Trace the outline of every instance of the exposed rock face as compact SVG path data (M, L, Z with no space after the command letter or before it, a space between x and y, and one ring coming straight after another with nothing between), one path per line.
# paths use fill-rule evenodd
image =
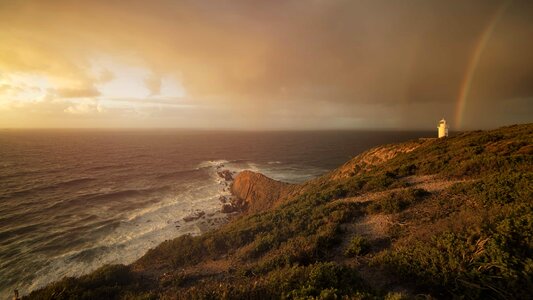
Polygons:
M231 187L231 191L235 198L243 202L246 211L252 213L266 210L276 206L294 192L299 189L298 185L286 183L269 178L261 174L250 171L243 171L236 176Z
M421 141L409 142L398 144L386 145L373 148L355 157L330 174L330 179L336 180L350 177L370 170L374 167L378 166L384 163L402 153L407 153L416 149L428 141L420 140Z

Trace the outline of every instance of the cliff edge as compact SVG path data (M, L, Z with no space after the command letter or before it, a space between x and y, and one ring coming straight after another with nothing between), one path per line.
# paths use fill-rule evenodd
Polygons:
M409 153L417 149L425 143L430 143L432 139L427 139L425 140L412 141L396 144L392 144L375 147L356 156L332 172L330 179L337 180L347 178L367 172L373 168L381 165L401 154Z
M427 143L431 143L433 139L427 139L387 145L375 147L356 156L338 168L327 174L314 180L309 181L300 185L296 184L290 184L272 179L262 174L247 170L240 172L235 178L231 188L231 192L235 198L234 201L235 206L246 212L255 213L277 207L281 203L288 201L298 195L303 193L314 186L333 181L341 181L351 177L369 172L399 155L409 153Z

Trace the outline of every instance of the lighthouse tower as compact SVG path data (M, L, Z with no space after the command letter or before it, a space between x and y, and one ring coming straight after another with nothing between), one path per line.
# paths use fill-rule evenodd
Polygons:
M448 126L446 120L443 118L444 119L440 120L438 128L438 138L441 138L448 137Z

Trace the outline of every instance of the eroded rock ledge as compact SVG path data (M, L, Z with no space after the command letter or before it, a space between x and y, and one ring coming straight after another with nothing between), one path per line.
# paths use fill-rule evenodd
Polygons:
M383 164L400 154L411 152L423 145L424 143L431 142L430 140L420 139L421 140L386 145L375 147L358 155L335 170L330 175L330 180L335 180L344 179L370 171L372 168Z

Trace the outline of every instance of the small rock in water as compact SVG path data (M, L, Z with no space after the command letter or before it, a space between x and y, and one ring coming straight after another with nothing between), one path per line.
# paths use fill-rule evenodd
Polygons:
M236 211L238 209L233 205L228 203L224 203L226 204L223 204L221 211L223 213L231 213Z
M199 219L203 217L204 217L205 213L204 211L198 211L190 215L183 218L184 221L187 222L188 222Z
M233 180L233 176L231 172L228 170L225 170L217 172L218 175L226 181L231 181Z

